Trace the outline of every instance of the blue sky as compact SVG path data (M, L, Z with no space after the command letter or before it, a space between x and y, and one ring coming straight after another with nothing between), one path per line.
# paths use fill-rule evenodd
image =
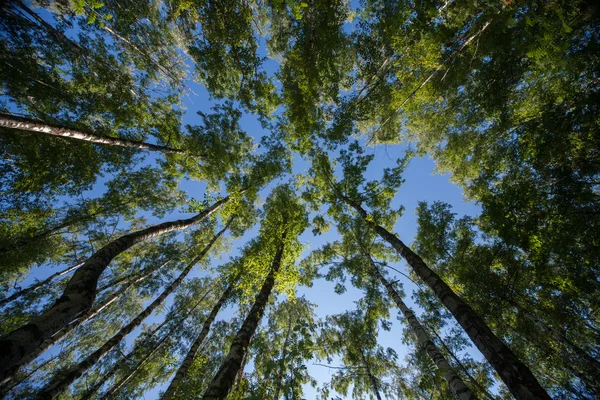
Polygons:
M435 164L429 157L412 159L404 174L405 182L394 199L392 206L396 208L402 205L407 209L394 228L396 232L405 243L411 243L417 230L415 210L419 201L431 202L439 200L452 204L454 212L460 216L465 215L476 216L479 211L478 206L466 201L460 189L450 182L448 175L434 174ZM319 318L354 308L354 303L363 295L360 291L347 285L348 291L342 295L335 294L333 290L334 284L321 279L314 282L312 288L302 287L298 289L298 293L317 305L316 311ZM197 83L188 82L189 91L183 100L186 111L183 122L192 125L199 123L198 111L208 112L213 103L204 88ZM397 158L402 156L403 147L397 146L369 147L366 152L375 156L369 171L374 177L380 176L384 168L395 166ZM400 356L401 362L407 350L402 344L403 324L395 318L397 313L393 311L392 318L393 325L391 331L381 331L379 341L382 346L394 348ZM308 230L300 237L306 248L304 255L330 241L335 240L340 236L334 228L328 233L317 237ZM258 142L263 135L267 135L254 115L244 115L241 122L243 129ZM256 234L257 226L240 238L232 243L232 254L212 262L215 266L224 262L231 256L237 255L247 240ZM322 366L315 366L310 360L308 364L310 374L322 384L328 381L334 371ZM198 200L203 197L205 185L198 182L183 181L180 187ZM41 267L33 270L32 274L23 282L24 286L36 279L42 279L57 270L53 268ZM190 215L176 212L159 219L144 213L148 220L148 225ZM414 286L403 277L391 271L391 276L404 282L408 305L414 305L409 296ZM309 165L296 155L294 161L294 174L305 174ZM93 199L103 192L102 179L95 188L84 195ZM157 394L163 387L158 387L145 394L146 399L156 398ZM305 394L308 400L316 397L315 390L307 386ZM269 73L273 73L277 66L272 60L266 67ZM260 193L263 199L267 197L269 190L276 184L272 184ZM401 271L408 272L403 262L393 266ZM235 312L230 308L219 318L226 318ZM160 320L161 316L152 316L148 322ZM196 271L190 276L197 276L201 273ZM475 357L479 358L477 352L473 350Z
M405 211L395 226L395 232L405 243L411 243L417 231L417 219L415 211L419 201L431 202L441 200L451 204L458 215L477 215L479 211L478 206L465 200L460 188L450 182L449 175L435 174L435 162L428 157L412 159L404 173L405 181L392 202L392 207L397 208L403 204ZM354 303L362 296L362 292L348 284L348 291L341 295L334 294L334 283L318 278L311 287L299 287L298 293L317 305L316 312L319 318L353 309ZM191 90L184 98L185 110L184 123L192 125L201 122L196 111L209 111L212 102L205 91L200 85L190 82ZM380 176L384 168L394 166L397 158L402 156L402 145L369 147L365 152L374 155L374 160L369 168L369 175L376 177ZM391 316L392 324L391 331L380 330L379 340L380 346L393 348L399 355L402 363L407 348L402 344L403 323L396 318L397 313L394 309ZM334 226L328 233L315 237L309 229L300 237L305 247L304 256L328 242L338 239L340 235ZM232 257L238 255L244 244L254 236L258 229L258 224L240 238L233 241L230 254L223 255L210 262L214 266L220 265ZM242 128L257 141L266 133L253 115L244 115L241 121ZM315 365L314 360L308 362L309 373L321 384L328 382L335 370ZM200 182L182 181L180 188L184 190L191 196L202 199L206 185ZM53 268L43 267L34 269L32 274L23 282L24 286L35 279L41 279L57 270ZM147 219L148 225L191 215L191 214L176 212L159 219L147 213L142 213ZM403 282L407 296L406 300L410 307L415 305L410 298L414 285L404 277L390 271L390 276ZM296 154L293 174L305 174L309 165ZM92 190L86 193L86 197L93 198L102 194L104 178ZM156 398L159 392L165 388L163 384L144 394L146 399ZM306 399L316 398L317 391L308 385L305 390ZM235 310L231 307L220 315L219 319L227 319L234 315ZM272 183L260 193L264 200L276 183ZM408 273L404 261L392 266L403 272ZM162 315L154 315L146 320L149 323L161 321ZM128 336L128 344L137 335L139 329ZM202 276L203 272L196 270L189 277ZM477 351L473 349L474 357L480 358ZM166 304L173 302L171 295ZM56 348L48 353L55 354ZM251 362L246 369L252 368ZM340 365L334 361L333 366Z
M393 209L403 205L406 211L395 226L395 232L407 243L411 243L417 231L417 219L415 211L419 201L431 202L441 200L451 204L458 215L477 215L479 211L478 206L465 200L460 188L450 182L449 175L435 174L435 162L428 157L412 159L404 173L405 181L393 201ZM355 303L362 295L361 291L347 285L348 291L342 295L334 294L334 283L320 279L315 281L312 287L299 287L298 293L317 305L316 312L319 318L353 309ZM403 147L399 145L370 147L366 152L375 156L368 173L374 177L380 176L384 168L396 166L396 158L403 156ZM184 122L191 124L199 122L196 111L209 111L211 102L205 90L199 84L189 83L194 93L184 98L186 111ZM397 314L394 310L391 317L393 325L391 331L380 330L379 343L384 347L390 347L397 351L402 361L406 352L406 347L402 344L403 324L395 318ZM338 239L340 235L334 226L328 233L315 237L309 229L300 237L305 247L304 256L328 242ZM241 121L242 128L258 142L261 136L269 133L263 130L255 116L245 114ZM315 365L314 360L308 362L309 373L321 384L328 382L334 370ZM231 256L238 255L245 242L256 235L257 225L241 238L233 242L232 253L219 260L215 260L214 265L223 263ZM184 182L181 187L194 197L201 198L204 185L194 182ZM310 165L295 154L293 174L306 174ZM404 282L408 305L415 306L410 297L414 285L391 270L391 276ZM305 392L307 399L316 398L318 391L307 385ZM164 390L164 385L146 393L146 399L154 398L160 390ZM270 190L277 184L273 183L261 192L261 198L266 198ZM402 262L392 266L408 274L405 264ZM230 308L219 317L226 318L234 314L234 309ZM253 367L251 362L246 366L246 372ZM477 351L473 349L474 357L480 358ZM333 366L340 365L334 361Z

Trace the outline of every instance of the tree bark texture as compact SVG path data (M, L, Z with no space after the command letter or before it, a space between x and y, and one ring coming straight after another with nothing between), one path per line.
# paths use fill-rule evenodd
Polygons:
M37 133L50 135L68 139L74 139L98 144L141 149L156 151L167 153L184 155L188 154L184 150L127 139L110 137L97 134L78 129L49 124L42 121L21 117L14 116L9 114L0 114L0 127Z
M270 271L261 288L248 315L233 341L228 354L226 358L204 394L203 399L225 399L229 393L234 383L236 375L241 365L251 339L261 319L268 301L275 282L275 274L280 268L283 253L284 245L282 240L275 255Z
M124 293L128 291L131 287L145 279L153 273L160 269L162 265L157 268L154 268L141 275L137 275L134 280L130 281L129 283L110 295L100 303L83 314L58 331L53 335L45 340L35 349L23 358L15 365L0 375L0 381L2 384L8 379L14 376L21 368L34 360L61 340L72 331L95 317L114 302Z
M0 340L0 375L17 364L22 364L21 360L35 350L38 346L72 321L86 312L92 305L95 299L98 280L103 272L114 258L134 245L150 238L155 237L174 230L184 229L198 223L208 217L230 200L228 196L191 218L158 224L139 231L122 236L106 245L90 257L75 273L67 285L61 297L49 309L26 325L13 331Z
M41 400L52 399L61 393L72 383L103 357L124 339L128 334L139 326L171 293L175 291L197 263L204 258L214 244L229 226L226 226L215 236L201 252L198 256L194 258L171 284L143 311L133 320L124 327L101 347L67 372L60 374L58 378L47 385L40 393L37 398Z
M342 200L356 211L377 234L391 245L406 261L417 275L433 292L440 301L452 314L481 352L491 364L517 400L530 400L537 399L550 400L550 397L526 365L521 362L517 357L491 330L487 325L463 299L456 294L436 273L427 266L425 262L396 236L370 220L366 211L357 203L345 196L341 196Z

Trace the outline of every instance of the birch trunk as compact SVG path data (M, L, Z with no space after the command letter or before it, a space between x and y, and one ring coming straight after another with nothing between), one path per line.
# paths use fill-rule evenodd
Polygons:
M139 275L129 283L110 295L100 304L92 308L44 341L39 346L26 356L22 358L20 362L15 365L0 376L2 384L20 371L21 367L31 362L61 340L72 331L95 317L120 297L124 293L136 284L142 281L165 265L163 264L146 272L145 274Z
M194 342L176 373L169 386L161 398L164 400L171 399L176 392L179 386L196 357L198 351L208 334L212 324L223 305L229 298L233 289L233 284L229 284L219 300L214 306L204 323L200 333Z
M228 354L226 358L204 394L202 399L225 399L229 393L235 381L236 375L242 364L242 361L248 349L249 344L261 319L268 301L275 282L275 273L279 271L283 253L284 245L282 241L278 248L269 273L262 286L248 315L233 341Z
M166 146L157 145L149 143L127 139L105 136L83 130L48 124L42 121L0 113L0 127L5 128L55 136L67 139L74 139L97 144L141 149L181 155L188 155L185 151Z
M420 348L424 350L442 373L444 378L448 383L451 390L459 400L478 400L474 394L459 376L435 344L412 310L405 304L401 297L390 282L383 276L369 254L365 254L371 266L374 273L383 286L386 288L388 294L399 308L416 338Z
M133 320L124 327L101 347L67 372L60 374L58 379L49 383L46 387L42 389L37 398L41 400L49 399L53 399L65 390L72 383L103 357L124 339L128 334L139 326L143 321L147 317L178 287L197 263L204 258L213 245L229 226L225 226L209 243L201 252L198 256L194 258L171 284L143 311Z
M341 198L346 204L355 209L366 222L379 236L390 244L406 261L417 275L432 291L441 302L452 314L495 370L517 400L528 400L539 399L550 400L550 397L531 372L517 357L491 330L487 325L463 299L456 294L434 271L430 269L422 259L402 242L399 238L382 227L370 220L366 211L358 204L342 194Z
M5 298L0 300L0 307L21 297L27 294L35 291L47 284L56 278L65 275L83 265L83 263L79 263L65 269L65 270L54 273L44 280L35 283L30 286L15 293Z
M175 230L184 229L202 221L230 200L228 196L203 211L192 218L163 223L135 232L123 236L109 243L90 257L75 273L67 285L62 295L53 306L31 322L20 328L10 333L0 340L0 375L17 364L22 364L21 360L33 351L42 343L89 309L95 300L97 284L100 276L114 258L134 245L150 238Z

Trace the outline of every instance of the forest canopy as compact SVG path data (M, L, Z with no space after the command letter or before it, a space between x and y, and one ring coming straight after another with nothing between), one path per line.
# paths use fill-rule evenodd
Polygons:
M493 1L285 0L8 0L0 5L0 397L10 399L440 399L600 399L600 7L592 0Z

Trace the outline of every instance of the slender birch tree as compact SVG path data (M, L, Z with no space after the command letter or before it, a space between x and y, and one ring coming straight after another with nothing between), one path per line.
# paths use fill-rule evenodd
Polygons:
M135 244L153 237L175 230L187 228L203 220L212 214L229 201L231 197L225 197L192 218L159 224L121 237L113 241L98 251L80 267L71 279L60 299L48 310L28 324L10 333L0 340L0 347L2 355L2 366L0 370L3 374L31 352L45 340L49 338L59 330L69 324L71 320L77 317L91 307L96 295L96 286L100 276L112 259Z
M186 267L172 283L151 303L139 315L126 325L115 335L97 350L64 374L61 374L56 380L45 387L38 396L41 399L53 398L65 390L73 381L81 376L120 342L128 334L142 323L144 319L150 315L172 292L176 290L181 283L195 266L199 262L204 258L211 249L214 244L228 228L227 224L223 229L216 234L192 261L190 261Z
M228 285L219 299L215 304L202 326L202 329L187 353L164 394L163 394L162 399L170 399L176 391L181 382L194 360L200 347L208 335L210 328L221 308L230 297L234 287L234 282L228 284Z
M246 354L251 340L254 335L263 315L272 291L276 287L284 288L293 293L297 273L294 264L300 248L297 237L305 229L307 222L306 212L289 186L283 185L274 189L265 205L265 216L259 232L259 238L248 246L242 263L259 268L257 278L265 277L255 298L252 306L232 343L227 356L203 395L204 399L225 398L231 390ZM257 284L247 279L241 281L241 286L249 288ZM276 277L280 282L276 286Z

